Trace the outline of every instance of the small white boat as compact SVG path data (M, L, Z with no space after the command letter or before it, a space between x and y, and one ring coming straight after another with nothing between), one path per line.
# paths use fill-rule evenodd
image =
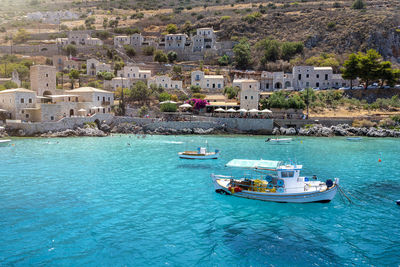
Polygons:
M269 138L265 140L265 142L276 143L289 143L294 139L290 138Z
M362 141L362 137L347 137L346 139L349 141Z
M264 173L255 179L254 176L251 178L236 178L232 176L215 175L211 175L214 185L215 191L219 193L245 198L265 201L299 203L322 202L330 202L335 196L337 192L339 184L339 179L335 178L333 182L330 178L325 182L317 181L315 176L312 178L304 177L300 177L300 172L303 165L284 165L281 161L258 160L248 160L234 159L225 165L229 167L236 167L246 169L252 169ZM275 176L263 172L276 172Z
M219 150L215 150L214 152L208 152L206 148L204 147L200 147L196 150L198 151L189 151L179 152L178 154L180 158L185 159L218 159L220 152Z
M10 144L11 140L10 139L6 139L4 140L0 140L0 146L6 146Z

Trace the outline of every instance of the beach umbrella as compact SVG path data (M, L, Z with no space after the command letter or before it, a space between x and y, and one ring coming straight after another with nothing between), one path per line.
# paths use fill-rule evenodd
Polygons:
M217 112L225 112L227 111L221 108L218 108L214 111Z
M260 111L256 109L252 109L248 111L250 112L248 113L256 113L260 112Z
M234 109L232 108L231 108L226 111L232 113L238 112Z
M244 113L249 112L247 110L242 108L243 109L239 109L238 112Z
M272 113L272 111L268 109L265 109L260 112L262 113Z
M165 104L168 103L173 104L177 104L177 102L169 100L165 101L159 103L161 104Z
M190 104L186 103L187 104L183 104L178 107L180 108L192 108L192 106Z

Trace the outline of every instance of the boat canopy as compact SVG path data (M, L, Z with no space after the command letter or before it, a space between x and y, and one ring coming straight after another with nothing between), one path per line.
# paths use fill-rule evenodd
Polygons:
M262 160L254 160L238 159L234 159L230 161L224 166L229 167L243 168L256 169L273 170L277 169L277 167L283 163L282 161Z

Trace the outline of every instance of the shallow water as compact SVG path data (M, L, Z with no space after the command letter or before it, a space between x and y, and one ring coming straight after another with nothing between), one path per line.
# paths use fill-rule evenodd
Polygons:
M400 208L393 201L400 198L400 140L364 138L362 142L350 142L342 138L296 138L292 144L276 145L265 143L263 137L231 136L149 136L144 139L126 135L101 138L26 139L13 140L14 146L0 147L0 265L24 266L29 265L122 265L223 266L227 265L256 266L364 265L395 266L400 265ZM322 179L339 177L342 187L352 195L355 204L350 205L338 194L332 202L325 204L282 204L256 201L215 194L209 174L241 174L225 168L224 164L233 158L291 160L304 165L303 175L316 175ZM177 152L195 148L207 141L210 147L222 150L221 159L208 161L178 160Z

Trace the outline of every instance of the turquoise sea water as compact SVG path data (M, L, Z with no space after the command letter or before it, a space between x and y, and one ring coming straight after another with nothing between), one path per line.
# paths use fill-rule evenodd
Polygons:
M22 266L33 265L78 266L86 265L99 266L165 266L251 266L298 266L355 265L398 266L400 262L400 208L393 201L400 198L400 140L364 138L362 142L350 142L342 138L298 138L290 145L273 145L265 143L263 137L233 136L148 136L145 140L126 135L101 138L23 139L13 140L14 146L0 148L0 265ZM304 165L303 175L316 175L322 179L338 177L343 188L355 197L353 206L343 201L339 193L331 203L299 204L284 204L263 202L215 194L210 177L210 173L231 174L223 165L233 158L291 160ZM177 152L195 148L207 140L210 146L222 150L222 158L212 161L195 161L178 159Z

